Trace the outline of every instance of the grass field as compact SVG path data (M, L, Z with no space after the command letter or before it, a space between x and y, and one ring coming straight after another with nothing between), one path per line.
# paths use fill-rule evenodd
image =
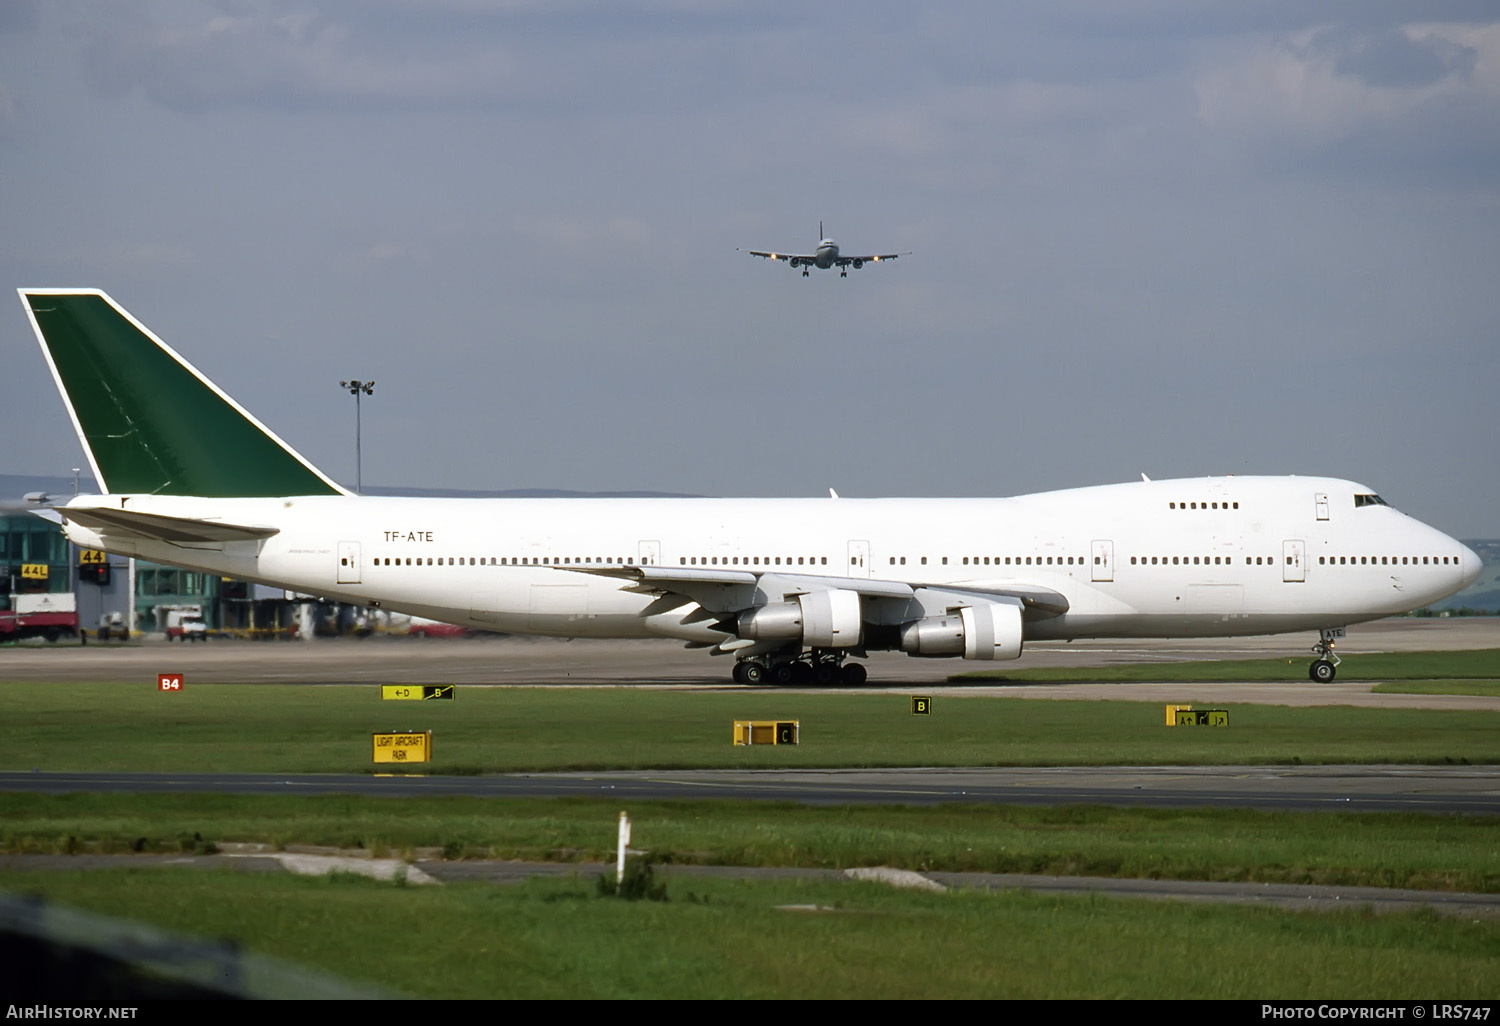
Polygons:
M1441 694L1466 695L1500 698L1500 681L1490 680L1447 680L1443 681L1405 681L1376 684L1371 690L1377 693Z
M1500 893L1500 865L1494 857L1500 822L1494 817L1384 813L1335 815L1207 808L1153 809L1100 807L815 807L789 803L631 801L625 807L635 823L632 844L663 863L826 868L884 865L909 869L1369 886ZM547 861L611 861L619 801L586 799L279 797L207 795L0 795L0 851L16 853L200 852L222 842L317 845L406 857L418 849L440 850L449 858L474 857Z
M914 716L905 694L650 691L633 689L463 688L452 702L382 702L375 686L206 685L166 694L138 684L4 685L0 689L8 723L0 767L7 770L357 772L373 770L370 732L398 729L434 731L434 773L662 768L1387 763L1500 763L1500 712L1231 705L1228 729L1168 729L1161 703L1045 700L934 695L931 716ZM734 719L798 719L801 745L737 747L731 743ZM1186 683L1174 701L1202 704L1205 698Z
M948 679L954 682L1002 682L1025 683L1069 682L1281 682L1306 680L1310 658L1291 659L1221 660L1165 663L1138 663L1101 667L1011 669L999 668L956 674ZM1500 680L1500 649L1461 651L1363 654L1346 658L1337 669L1339 681L1448 680Z
M440 887L404 887L345 876L320 879L175 870L121 870L81 874L0 874L0 888L29 890L76 907L194 933L228 926L246 948L416 997L521 998L949 998L1420 999L1493 999L1500 988L1500 925L1415 913L1372 914L1358 907L1330 913L1009 892L922 894L851 882L675 880L665 902L628 902L597 896L592 878L533 880L513 885L453 884Z
M1419 914L1334 913L1013 893L916 894L856 883L672 880L666 904L597 898L590 878L415 888L339 876L324 880L167 869L0 873L0 888L44 894L70 905L206 936L232 936L249 949L419 997L689 997L1480 998L1500 996L1500 924ZM0 685L9 723L0 768L60 770L369 772L372 730L433 729L438 773L614 768L1500 762L1500 713L1230 705L1230 728L1167 729L1161 703L1041 701L933 693L933 715L912 716L907 694L461 687L455 702L383 703L375 686L199 686L168 695L139 684ZM633 802L634 845L670 863L834 867L881 864L918 869L1337 884L1500 892L1495 817L1002 806L820 808L778 803ZM0 849L11 852L210 850L215 843L323 844L398 855L435 847L447 855L597 861L612 851L617 802L592 800L0 794ZM1496 652L1396 656L1375 675L1400 687L1496 693ZM1187 663L1148 668L1143 677L1110 677L1111 669L1063 671L1051 680L1180 680L1180 702L1203 703L1193 681L1289 678L1280 660L1262 678L1222 663L1217 678ZM733 719L800 719L803 743L795 747L732 747Z

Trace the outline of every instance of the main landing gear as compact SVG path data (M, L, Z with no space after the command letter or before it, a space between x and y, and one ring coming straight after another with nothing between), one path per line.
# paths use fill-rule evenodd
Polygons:
M1345 633L1343 628L1321 629L1319 641L1311 649L1317 657L1309 666L1309 678L1316 683L1331 683L1336 675L1336 668L1341 661L1335 650L1335 641Z
M793 658L766 661L756 658L742 660L736 663L732 676L736 683L756 685L766 683L782 685L803 684L860 686L867 680L867 671L861 663L844 663L845 655L816 651Z

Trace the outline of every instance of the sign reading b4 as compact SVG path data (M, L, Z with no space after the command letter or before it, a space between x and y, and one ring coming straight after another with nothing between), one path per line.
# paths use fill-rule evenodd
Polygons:
M164 692L173 692L182 690L183 686L183 675L179 673L175 674L167 674L158 674L158 690Z

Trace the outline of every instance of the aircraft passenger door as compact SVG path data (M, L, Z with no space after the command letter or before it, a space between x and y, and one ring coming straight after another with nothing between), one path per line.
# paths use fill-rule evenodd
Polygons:
M1328 497L1326 493L1316 493L1315 497L1316 519L1320 521L1327 521L1329 518L1329 508Z
M870 543L865 540L849 540L848 545L848 554L849 560L847 576L854 578L869 578L872 574L870 555Z
M1305 582L1305 542L1301 540L1284 540L1283 581L1288 582Z
M361 583L360 556L360 542L338 542L337 550L338 562L336 582L341 584L350 583L356 584Z
M638 543L639 566L655 566L660 564L660 542L655 540L643 540Z
M1113 545L1112 540L1094 540L1092 543L1091 580L1095 582L1113 582Z

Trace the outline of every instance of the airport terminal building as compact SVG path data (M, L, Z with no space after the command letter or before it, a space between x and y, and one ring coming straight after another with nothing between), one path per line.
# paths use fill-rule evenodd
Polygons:
M58 522L36 515L29 503L0 504L0 574L6 587L0 593L0 639L37 635L51 640L77 636L80 630L96 637L134 633L165 633L178 616L199 617L209 630L250 637L288 636L297 630L300 608L311 600L278 589L77 547L67 540ZM335 630L347 617L337 607L319 611L318 622L331 618Z

